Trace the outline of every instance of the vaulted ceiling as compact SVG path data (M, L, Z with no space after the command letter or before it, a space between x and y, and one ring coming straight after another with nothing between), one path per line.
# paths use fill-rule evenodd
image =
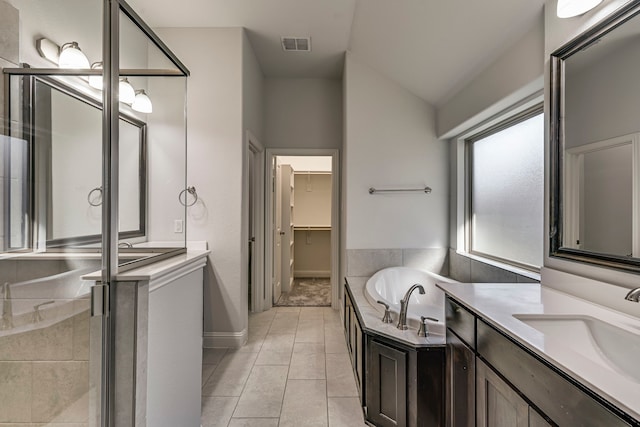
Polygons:
M322 0L132 0L128 1L152 27L245 27L265 77L314 78L341 78L344 54L348 49L359 61L367 64L433 105L441 105L531 28L542 13L544 0ZM280 42L280 36L311 36L312 52L283 52Z

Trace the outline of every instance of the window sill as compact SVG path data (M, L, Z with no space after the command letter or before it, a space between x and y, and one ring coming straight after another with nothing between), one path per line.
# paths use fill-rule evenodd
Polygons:
M477 255L462 251L456 250L456 254L493 266L537 281L541 281L541 276L539 271L533 271L517 267L506 263L483 257Z

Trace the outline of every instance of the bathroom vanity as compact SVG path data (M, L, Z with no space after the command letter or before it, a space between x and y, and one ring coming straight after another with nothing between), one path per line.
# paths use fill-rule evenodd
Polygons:
M640 376L633 366L640 352L640 320L536 284L439 284L446 294L448 361L448 425L457 426L627 426L640 426Z
M445 381L445 342L443 335L435 335L425 338L418 337L414 329L403 331L397 329L395 325L382 323L380 313L367 302L363 291L367 278L347 278L344 296L344 327L347 343L366 420L373 425L380 427L392 426L397 427L439 426L444 425L445 415L444 387Z

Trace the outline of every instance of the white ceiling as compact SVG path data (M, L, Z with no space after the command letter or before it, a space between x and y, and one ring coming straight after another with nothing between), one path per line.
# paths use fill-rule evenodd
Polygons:
M345 51L349 49L357 59L371 66L433 105L440 105L467 83L488 64L533 26L541 12L545 0L252 0L129 0L130 5L153 27L244 27L248 30L249 38L266 77L341 78ZM284 52L280 45L280 36L311 36L312 52Z

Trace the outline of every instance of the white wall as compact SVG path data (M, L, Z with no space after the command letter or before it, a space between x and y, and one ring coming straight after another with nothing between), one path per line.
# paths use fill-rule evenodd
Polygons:
M542 89L543 84L544 42L544 20L541 13L529 31L502 55L448 101L438 108L437 115L437 133L440 138L449 138L460 133L500 112L514 103Z
M320 79L294 79L268 78L265 81L264 118L265 128L264 143L267 148L312 148L333 149L342 147L342 88L340 80Z
M247 323L247 302L244 298L241 256L243 250L242 233L242 170L244 137L243 126L243 52L243 30L239 28L167 28L157 30L158 34L185 64L191 72L188 83L188 185L196 186L200 202L187 210L187 239L192 240L207 240L211 252L205 272L204 305L204 329L205 339L242 339Z
M433 107L371 68L355 60L351 55L347 53L345 69L345 150L343 192L346 214L346 249L417 248L448 247L448 146L446 142L437 140L435 128L435 113ZM419 193L387 195L368 195L368 187L385 188L419 188L429 185L434 191L430 194Z
M548 268L542 270L542 283L548 286L557 287L563 290L602 304L613 306L619 304L625 294L625 288L630 288L638 285L638 276L610 269L601 268L582 263L570 262L554 258L548 257L548 239L545 238L545 252L544 265ZM545 8L545 113L549 112L549 91L550 86L549 57L551 53L583 32L591 27L616 9L629 2L625 0L612 0L581 16L569 19L559 19L556 15L557 0L547 0ZM613 284L618 286L617 291L615 286L605 292L600 292L598 283L586 279L582 281L579 276ZM555 270L574 274L573 279L560 283L556 278ZM545 169L549 171L549 142L547 137L546 146L546 162ZM545 200L549 199L548 173L545 184ZM545 230L548 230L548 206L545 206Z

